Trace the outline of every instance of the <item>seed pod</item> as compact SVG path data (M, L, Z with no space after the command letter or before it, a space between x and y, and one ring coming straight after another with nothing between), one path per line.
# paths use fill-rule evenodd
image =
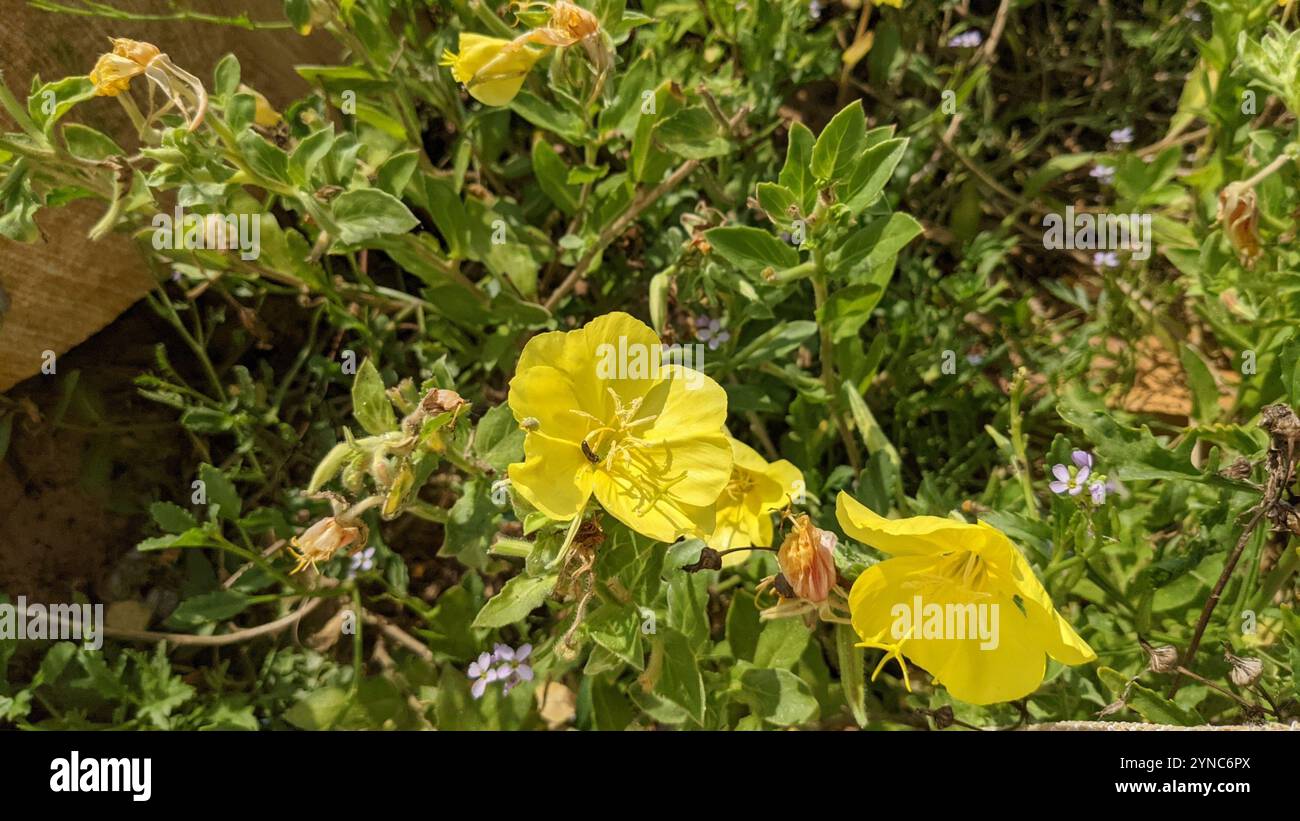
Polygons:
M1238 687L1247 688L1253 686L1259 679L1263 671L1263 666L1260 659L1252 657L1241 657L1234 654L1229 650L1225 650L1225 659L1230 664L1229 679Z
M953 725L955 717L951 706L945 705L931 711L931 717L935 724L936 729L943 730Z
M1148 670L1158 673L1168 673L1176 670L1179 663L1178 650L1170 645L1154 647L1140 638L1138 642L1148 657Z

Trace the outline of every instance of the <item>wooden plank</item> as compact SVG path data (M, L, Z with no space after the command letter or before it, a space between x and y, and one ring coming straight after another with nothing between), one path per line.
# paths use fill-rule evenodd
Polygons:
M36 219L45 239L31 246L0 238L0 383L0 392L40 371L44 351L62 354L107 325L146 293L153 283L137 247L126 236L114 235L92 244L85 236L102 212L102 205L89 201L58 209L43 209ZM177 63L209 84L216 61L230 51L239 58L244 78L280 108L308 91L308 85L292 71L296 64L337 63L340 51L334 39L320 31L304 37L289 29L254 31L192 21L125 22L36 11L24 4L6 10L4 27L0 27L0 53L4 53L5 78L14 94L24 99L32 76L38 72L45 81L89 72L99 54L109 49L108 36L121 36L155 43ZM136 141L116 100L101 98L79 105L66 119L100 127L129 149ZM281 0L207 0L189 6L208 14L234 16L245 12L252 20L283 21ZM180 6L156 0L117 0L115 7L129 11L168 14ZM0 128L16 131L17 127L0 111Z

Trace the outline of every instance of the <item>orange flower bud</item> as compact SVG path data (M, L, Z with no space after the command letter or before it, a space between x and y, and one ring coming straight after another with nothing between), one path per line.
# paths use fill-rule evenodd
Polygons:
M837 574L833 554L833 549L837 540L833 533L816 528L806 514L796 518L794 526L781 545L777 556L780 569L797 597L813 603L819 604L827 600L830 590L836 584Z

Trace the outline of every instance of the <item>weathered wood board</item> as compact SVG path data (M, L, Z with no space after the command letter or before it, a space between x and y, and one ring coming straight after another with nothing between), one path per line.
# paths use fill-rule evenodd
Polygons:
M62 209L45 210L36 218L45 241L31 246L0 238L0 309L8 306L0 320L0 392L40 371L44 351L61 354L96 333L144 295L153 282L133 243L119 235L92 244L85 235L101 214L101 205L84 201ZM244 78L279 107L307 92L307 84L293 72L294 65L337 62L340 50L335 41L322 31L303 37L291 29L249 30L194 21L127 22L36 11L20 0L0 0L4 17L0 31L0 66L12 91L23 100L34 73L46 80L89 72L99 54L109 49L108 36L120 36L152 42L192 73L209 83L215 63L229 51L239 58ZM184 5L206 14L232 16L244 13L252 20L283 21L281 0L204 0L181 5L153 0L116 0L114 7L138 13L171 14ZM103 98L86 102L71 113L68 120L85 122L120 138L121 145L131 144L126 121L115 101ZM0 127L8 131L18 128L0 110Z

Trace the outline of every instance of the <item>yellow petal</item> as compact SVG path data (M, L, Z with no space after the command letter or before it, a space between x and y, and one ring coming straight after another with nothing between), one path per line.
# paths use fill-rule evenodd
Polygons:
M559 521L568 521L578 514L592 492L592 468L580 450L569 443L556 442L531 433L525 437L525 462L510 465L507 470L512 489L517 490L530 504L550 518Z
M687 505L672 496L660 493L658 489L641 484L633 477L623 472L593 471L594 493L604 509L628 527L654 540L671 543L681 536L702 538L715 528L713 507L699 507Z
M89 75L97 96L115 96L127 90L131 79L143 73L144 67L129 59L115 54L102 54Z
M952 583L917 584L937 571L937 560L924 554L895 557L867 568L854 583L849 599L854 629L864 641L898 640L904 638L901 651L908 659L929 673L956 698L974 704L987 704L1013 700L1032 693L1041 683L1047 662L1043 646L1037 641L1039 633L1010 597L999 592L980 596ZM938 606L997 605L997 646L983 646L979 638L927 638L924 630L906 635L918 594L922 597L921 620L930 604Z
M934 555L961 550L979 550L985 546L989 536L978 526L934 516L919 516L893 520L883 518L841 490L837 500L837 519L845 533L857 540L889 554L900 555Z
M471 33L461 33L459 39L460 52L451 63L453 77L464 85L471 96L488 105L501 106L507 105L519 91L527 74L543 52L521 44L514 44L510 41Z

